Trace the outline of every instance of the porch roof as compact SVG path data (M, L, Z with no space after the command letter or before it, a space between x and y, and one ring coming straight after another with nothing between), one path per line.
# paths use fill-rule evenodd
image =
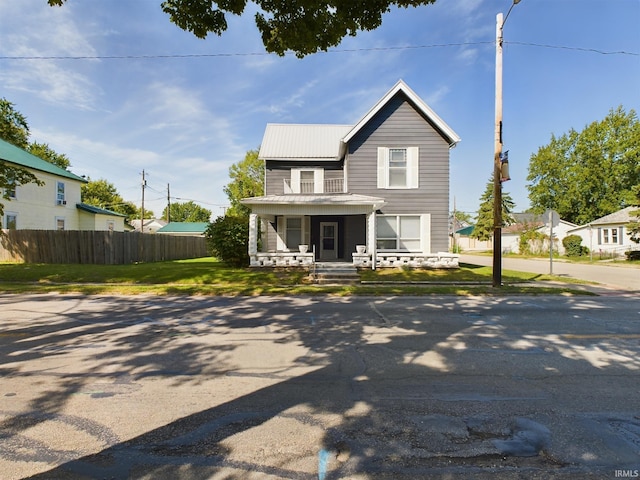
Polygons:
M386 203L383 198L370 196L342 193L344 194L299 194L275 195L246 198L240 202L251 208L252 212L259 215L332 215L367 214L380 208Z

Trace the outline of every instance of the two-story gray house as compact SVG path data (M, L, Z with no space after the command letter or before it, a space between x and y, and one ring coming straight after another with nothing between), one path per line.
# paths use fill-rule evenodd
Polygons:
M249 252L252 266L303 265L318 261L352 261L358 266L457 266L457 256L448 253L449 152L461 139L422 99L400 80L356 125L327 125L267 124L259 156L265 163L265 196L244 199L242 203L251 208Z

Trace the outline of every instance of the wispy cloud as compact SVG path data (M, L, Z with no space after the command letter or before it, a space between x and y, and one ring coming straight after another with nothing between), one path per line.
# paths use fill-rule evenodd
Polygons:
M427 104L432 107L439 104L443 102L443 101L447 96L450 92L450 87L443 85L438 88L434 91L429 92L427 96L423 98Z
M20 22L8 22L6 18L18 18L19 14L14 9L10 2L5 2L0 11L3 21L3 55L15 57L38 57L95 56L97 53L73 19L72 7L67 9L34 7L32 13L27 16L20 16ZM94 108L96 96L102 92L87 76L76 69L67 68L69 60L56 60L43 58L35 60L6 60L0 73L0 80L8 89L27 92L40 98L45 102L84 110Z

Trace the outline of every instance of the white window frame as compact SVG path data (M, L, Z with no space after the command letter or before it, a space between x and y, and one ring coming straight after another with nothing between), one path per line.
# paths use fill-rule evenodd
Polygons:
M279 216L277 220L277 251L288 251L292 250L297 251L299 244L293 245L288 245L288 233L287 229L288 219L292 219L296 218L301 220L301 235L300 237L303 245L309 245L310 241L310 216L294 216Z
M381 189L414 189L419 188L419 147L405 147L399 146L397 147L378 147L377 152L377 187ZM392 152L398 150L406 150L406 184L403 186L394 186L390 185L390 157Z
M599 239L600 245L617 245L621 244L621 238L622 240L620 229L619 227L609 227L605 228L599 228Z
M57 181L59 182L56 182L56 205L66 205L66 192L65 183L61 181Z
M55 217L55 221L54 226L55 224L55 229L59 231L64 231L66 228L66 221L65 217ZM63 226L62 227L62 228L59 227Z
M293 193L302 193L307 194L320 193L324 193L324 168L296 168L291 170L290 185ZM304 191L301 180L302 172L313 172L314 180L314 191L312 192Z
M5 189L5 193L8 198L12 200L16 200L16 188L17 186L14 178L7 178L7 186Z
M3 226L5 229L17 229L17 226L18 214L14 212L6 212ZM14 224L13 228L11 227L10 226L10 220L11 218Z
M376 250L382 252L399 252L422 253L429 252L430 246L429 236L430 232L430 214L377 214L376 225L381 225L380 218L394 219L392 228L396 234L394 238L390 237L379 237L377 227L375 234ZM401 218L407 218L410 217L419 219L419 237L403 237L401 231ZM395 240L395 248L381 248L378 243L382 240L390 241ZM402 243L407 242L416 242L417 240L419 244L419 248L415 249L401 248Z

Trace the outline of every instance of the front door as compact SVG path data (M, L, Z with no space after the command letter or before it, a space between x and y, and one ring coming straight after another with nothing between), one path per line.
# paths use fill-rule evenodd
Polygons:
M320 260L334 260L338 258L338 222L320 222Z

